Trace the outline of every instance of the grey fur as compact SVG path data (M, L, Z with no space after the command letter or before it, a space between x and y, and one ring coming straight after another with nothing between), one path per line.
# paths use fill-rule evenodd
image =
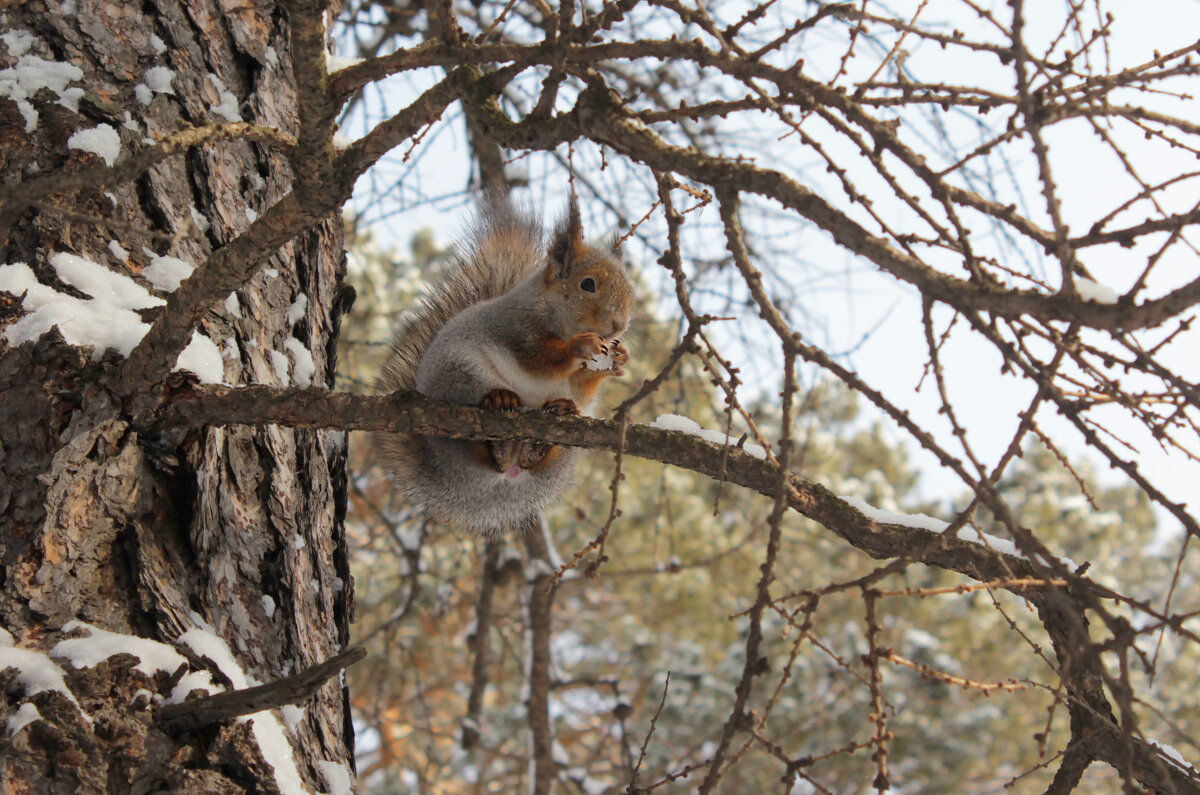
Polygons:
M377 383L378 392L415 389L431 397L462 405L478 405L494 388L503 387L521 393L480 362L479 352L494 351L498 360L533 345L545 332L566 339L581 330L568 305L548 298L542 277L549 260L541 226L530 211L514 208L503 192L491 192L482 197L477 219L437 289L427 295L396 336ZM516 528L548 506L569 483L578 451L564 447L558 460L541 471L520 470L518 477L507 477L481 465L475 455L478 446L466 441L406 434L375 434L375 444L381 461L401 490L430 514L467 531L492 538ZM556 230L556 239L566 231L578 232L578 214L576 209ZM613 316L627 323L632 293L631 287ZM541 398L522 396L523 404L541 407ZM611 330L595 330L603 337Z

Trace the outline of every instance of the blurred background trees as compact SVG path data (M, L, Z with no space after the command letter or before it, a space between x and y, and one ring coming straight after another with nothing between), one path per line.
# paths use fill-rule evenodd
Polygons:
M344 356L366 389L389 328L375 318L408 308L469 212L469 190L501 179L552 214L566 191L580 197L589 231L621 235L647 298L630 334L631 374L608 392L614 408L654 376L659 386L627 409L634 423L676 413L755 444L792 440L789 468L891 521L940 528L917 513L952 522L958 536L1035 561L1031 570L935 562L928 541L901 537L886 551L832 523L773 513L770 500L716 480L647 461L593 454L569 500L545 522L564 559L586 552L559 585L554 602L552 701L557 789L568 792L856 792L897 787L923 792L1164 791L1195 786L1195 741L1189 585L1196 573L1182 540L1198 531L1185 503L1197 456L1190 311L1157 315L1158 297L1194 293L1195 139L1183 105L1195 78L1195 37L1116 3L859 3L349 4L340 19L339 52L378 55L424 45L445 73L475 62L503 88L464 103L360 187L353 222L393 249L356 248L349 276L372 300L353 320ZM353 675L363 786L375 791L546 792L529 763L526 653L532 572L518 538L491 549L428 525L392 494L361 438L354 448L351 535L360 546L359 631L374 653ZM406 72L364 91L342 114L343 132L353 138L426 89L433 75ZM1134 737L1176 748L1140 757ZM558 58L543 55L568 40L588 43ZM621 474L615 522L608 511L615 471ZM538 64L510 78L526 56Z
M696 474L626 458L621 521L620 551L597 578L565 578L555 610L555 722L564 792L624 792L655 714L654 739L646 745L642 769L678 772L706 762L744 662L745 633L738 620L761 561L767 500ZM349 674L359 740L360 787L369 792L509 792L527 786L523 592L525 567L519 539L506 539L497 550L431 525L399 497L373 462L369 438L356 435L350 447L351 509L347 527L356 562L358 630L371 655ZM992 591L955 592L963 578L916 566L887 581L890 589L915 591L886 600L885 640L899 659L885 676L895 735L894 774L925 792L1042 791L1054 774L1047 761L1066 740L1051 667L1027 646L1039 629L1022 599ZM861 596L833 592L808 616L806 599L827 586L868 575L877 564L803 518L789 523L778 571L780 595L791 594L767 620L770 710L760 731L810 752L816 791L849 792L870 790L870 749L861 745L865 717L872 709L859 660L866 650ZM1128 484L1101 486L1086 459L1074 475L1035 440L997 486L1007 502L1033 525L1053 533L1044 541L1101 571L1119 571L1122 589L1145 600L1162 594L1162 567L1174 562L1169 550L1144 550L1157 525L1146 496ZM918 473L904 444L842 384L825 378L809 389L795 424L804 446L802 472L833 490L895 512L952 514L954 509L922 497ZM369 389L390 336L389 320L414 302L426 278L435 279L445 251L422 229L406 251L350 234L349 278L362 297L342 336L342 372L356 388ZM612 458L590 455L566 504L546 518L562 550L582 548L604 523ZM725 427L725 412L702 367L684 364L633 416L650 423L662 412L686 415L711 428ZM1170 719L1155 728L1177 738L1194 729L1199 704L1189 686L1194 668L1186 649L1172 646L1161 659L1156 691ZM619 404L679 335L677 325L647 313L638 318L627 343L636 351L628 378L610 388L606 403ZM482 711L466 725L480 732L476 745L464 750L464 724L475 668L480 582L495 583L487 627L493 647ZM780 789L779 759L754 744L727 774L720 792L771 792ZM765 398L749 408L758 427L775 434L780 411ZM1120 790L1114 771L1095 769L1084 785L1095 791ZM995 523L980 522L986 533L1004 533ZM641 774L641 786L661 782ZM687 778L665 786L686 789Z

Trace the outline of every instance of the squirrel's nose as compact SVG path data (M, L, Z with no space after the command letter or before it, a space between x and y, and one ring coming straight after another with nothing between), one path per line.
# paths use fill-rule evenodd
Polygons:
M610 336L614 336L620 333L622 325L618 320L614 319L611 323L611 329Z

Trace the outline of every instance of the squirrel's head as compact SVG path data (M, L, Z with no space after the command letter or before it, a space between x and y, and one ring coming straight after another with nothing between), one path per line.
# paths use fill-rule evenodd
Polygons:
M604 249L587 245L583 240L579 209L573 196L569 202L566 216L556 228L548 251L547 262L543 276L547 292L558 298L562 336L568 336L585 331L591 331L606 339L616 339L627 329L633 308L634 290L625 264L616 243Z

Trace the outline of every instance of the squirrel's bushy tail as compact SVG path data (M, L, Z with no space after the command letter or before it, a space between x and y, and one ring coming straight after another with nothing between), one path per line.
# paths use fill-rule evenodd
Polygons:
M443 326L464 308L503 295L545 263L542 225L531 209L514 207L505 190L491 190L481 196L476 217L439 279L436 287L423 295L415 309L404 313L376 384L376 392L382 394L414 388L418 367L425 352ZM411 434L380 433L375 435L375 445L383 467L391 472L400 485L413 474L422 454L422 438Z

